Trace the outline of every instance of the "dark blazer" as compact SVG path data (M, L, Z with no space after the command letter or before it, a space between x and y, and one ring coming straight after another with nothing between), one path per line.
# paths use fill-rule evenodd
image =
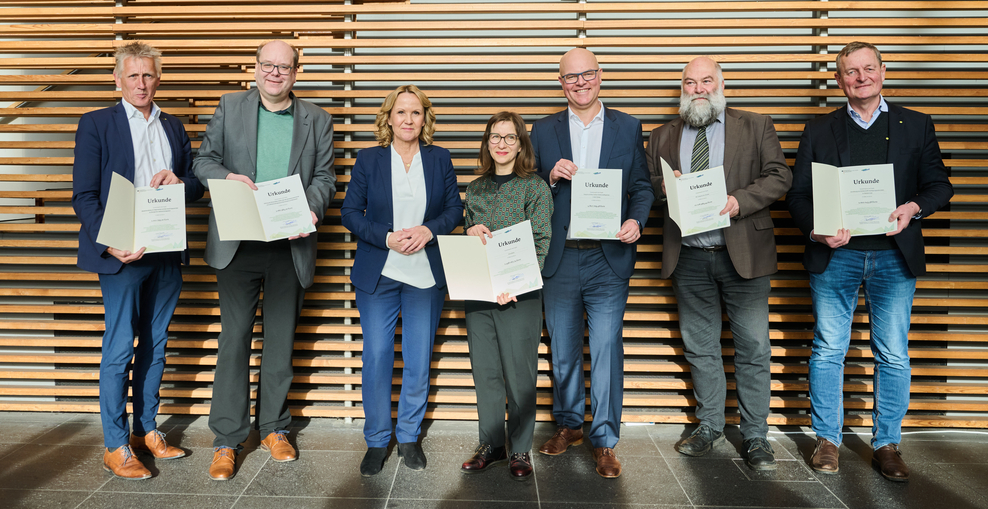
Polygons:
M728 252L738 274L747 279L773 274L777 271L777 257L773 223L768 207L783 196L791 185L792 175L786 161L771 118L755 113L727 108L725 112L725 132L724 165L727 192L737 199L740 209L739 215L731 220L731 226L723 230ZM684 122L680 117L653 130L650 136L646 156L655 193L664 202L660 157L666 160L674 170L682 171L680 156L680 146ZM681 230L666 211L663 229L663 247L661 277L669 278L678 263L682 239Z
M135 174L134 148L129 124L123 104L119 103L112 107L86 113L80 119L76 133L74 153L72 205L81 224L78 250L77 265L87 271L105 274L116 274L124 264L114 257L105 253L107 246L96 243L111 182L111 173L118 173L133 182ZM159 119L170 145L173 173L184 182L186 204L202 198L204 188L191 171L190 142L183 124L176 118L161 111ZM188 251L180 254L168 253L188 263Z
M623 173L622 185L621 222L634 218L644 228L655 196L649 181L643 144L641 123L630 115L605 107L599 168L621 169ZM573 160L567 109L534 122L530 136L534 147L536 171L548 184L550 171L560 159ZM551 277L557 270L564 250L571 213L571 181L561 178L552 189L554 208L551 221L552 227L551 241L542 272L544 277ZM616 239L601 241L604 256L613 271L621 278L629 279L634 270L637 243L626 244Z
M357 237L357 249L350 278L354 286L367 293L374 293L389 252L386 242L387 234L393 230L393 221L391 148L377 146L360 150L351 173L351 178L341 210L342 224ZM422 224L432 232L433 238L424 248L426 252L437 287L442 288L446 283L436 236L449 234L463 219L463 207L449 151L441 147L419 144L425 179L427 202L425 216Z
M257 121L260 93L255 88L250 91L224 94L209 123L194 163L194 171L208 189L208 179L225 179L230 172L248 176L254 181L256 177ZM321 223L336 190L335 183L332 117L323 109L309 102L293 97L293 126L292 145L289 158L289 174L299 174L310 209ZM318 235L311 234L290 241L292 256L298 278L304 289L312 285L314 277ZM207 264L218 269L226 268L237 252L241 241L220 241L214 215L211 210L204 258Z
M929 216L948 203L953 193L937 142L932 118L928 115L907 109L889 103L889 141L887 162L894 164L896 207L913 200L920 208L922 217ZM834 251L825 244L811 241L808 236L813 229L812 161L840 167L851 165L846 122L848 113L845 105L835 111L811 121L805 126L798 148L792 188L787 196L787 203L793 219L805 237L804 267L810 272L823 273ZM920 276L926 273L924 246L920 220L911 220L908 226L893 238L903 255L913 276Z

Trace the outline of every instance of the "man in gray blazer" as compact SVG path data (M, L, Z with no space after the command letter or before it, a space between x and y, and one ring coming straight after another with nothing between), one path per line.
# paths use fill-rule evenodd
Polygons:
M214 434L214 457L208 473L215 480L227 480L234 475L235 457L249 433L249 358L253 326L262 288L265 296L262 311L264 341L255 419L262 435L261 448L270 452L274 461L293 461L297 455L285 437L291 417L285 400L293 378L292 359L294 336L306 289L313 283L318 235L304 235L274 242L223 241L219 238L214 214L210 213L205 262L216 269L221 318L217 364L212 394L209 425ZM240 180L256 190L256 183L298 174L304 187L314 226L320 222L335 192L335 184L332 118L326 111L291 94L298 66L298 51L284 41L272 41L258 46L254 90L224 95L210 122L192 169L208 189L208 179Z
M671 277L678 304L680 326L697 402L696 416L701 424L690 436L675 446L684 455L701 456L724 438L726 383L721 352L721 299L726 306L736 350L734 363L746 463L754 470L776 469L773 449L767 440L770 388L770 350L768 320L768 301L771 274L777 272L777 257L769 206L783 196L790 187L792 177L770 117L727 108L721 66L707 57L697 57L683 71L679 118L652 131L646 154L656 195L665 198L660 159L665 159L678 175L724 165L728 197L720 215L729 214L732 219L728 228L682 237L681 230L666 211L663 231L662 278Z

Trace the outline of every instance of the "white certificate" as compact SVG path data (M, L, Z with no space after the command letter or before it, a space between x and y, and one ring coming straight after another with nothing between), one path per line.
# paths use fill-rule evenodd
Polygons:
M186 249L186 224L185 191L184 183L171 185L161 185L156 189L145 187L136 188L128 179L116 173L112 173L110 187L102 221L97 238L98 243L121 250L136 252L143 246L146 253L182 251Z
M622 170L618 169L579 169L573 176L571 182L571 213L568 238L575 239L617 240L616 236L621 227Z
M492 232L493 237L486 239L486 246L477 235L439 235L438 241L449 294L451 300L470 300L496 302L497 296L503 293L516 296L542 288L542 280L530 221L526 221Z
M258 190L254 191L245 183L236 180L208 179L208 185L220 240L240 240L273 241L316 231L301 181L297 173L284 178L255 184Z
M731 226L729 214L720 215L727 203L727 192L723 165L697 172L686 173L677 178L674 171L664 159L660 158L668 208L670 216L679 227L684 237Z
M847 229L852 236L885 234L894 231L897 225L895 221L889 222L888 218L896 208L893 164L887 164L839 167L812 162L812 175L814 224L814 233L821 235L836 235L839 229Z

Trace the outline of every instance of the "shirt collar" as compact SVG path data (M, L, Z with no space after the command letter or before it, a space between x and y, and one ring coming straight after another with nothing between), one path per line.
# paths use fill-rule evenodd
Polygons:
M124 99L121 99L121 103L124 107L127 118L138 118L145 121L143 113ZM149 122L157 119L161 111L153 101L151 104L151 113L147 120Z
M722 124L726 123L726 109L721 111L718 115L711 123L718 122ZM698 132L699 127L694 127L688 123L684 122L683 126L687 129L691 129Z
M600 104L600 108L598 112L588 125L584 127L588 127L598 121L603 122L604 114L604 106L602 102L598 98L598 103ZM568 113L568 117L571 122L579 122L582 126L582 121L577 114L573 111L571 107L567 108Z
M289 96L291 100L291 102L287 108L281 110L275 111L268 110L264 105L262 100L258 102L260 108L275 114L280 115L286 115L293 116L294 111L295 99L294 93L290 92Z
M854 110L850 103L848 103L847 106L848 115L853 119L860 122L864 122L861 116L858 112ZM880 103L875 115L873 115L872 120L876 116L878 112L888 112L889 110L888 106L884 98L884 96L880 95Z

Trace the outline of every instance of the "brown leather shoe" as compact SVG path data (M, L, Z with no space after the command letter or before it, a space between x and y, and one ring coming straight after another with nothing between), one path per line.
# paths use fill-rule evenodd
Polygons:
M129 445L124 445L111 452L108 448L104 451L103 466L105 470L112 473L118 477L129 480L137 480L146 479L151 477L151 472L137 459Z
M897 444L888 444L874 451L873 456L873 462L879 469L882 475L890 481L901 482L907 481L909 477L909 469L906 465L901 457L901 453L898 449Z
M149 452L157 459L175 459L183 457L186 455L185 451L179 448L171 446L165 441L165 434L157 430L153 430L141 438L131 433L130 444L133 450Z
M213 480L222 481L228 480L234 476L235 470L235 451L229 447L214 447L214 455L209 470L209 475Z
M596 472L601 476L605 478L618 478L621 474L621 465L612 448L595 448L593 451L593 457L596 464Z
M839 447L825 438L818 438L816 446L810 461L810 466L814 471L825 474L836 474L839 469L838 456L839 458Z
M297 459L296 451L289 443L285 436L285 432L271 432L261 442L260 446L262 450L269 451L273 460L277 462L286 462L293 461Z
M508 457L505 446L495 447L485 443L481 443L476 449L472 457L462 464L461 471L466 474L472 474L481 472L486 470L490 465L507 460Z
M566 451L569 446L578 445L583 444L583 432L582 428L573 430L563 427L559 427L553 436L542 445L539 450L540 453L553 456L561 454Z

